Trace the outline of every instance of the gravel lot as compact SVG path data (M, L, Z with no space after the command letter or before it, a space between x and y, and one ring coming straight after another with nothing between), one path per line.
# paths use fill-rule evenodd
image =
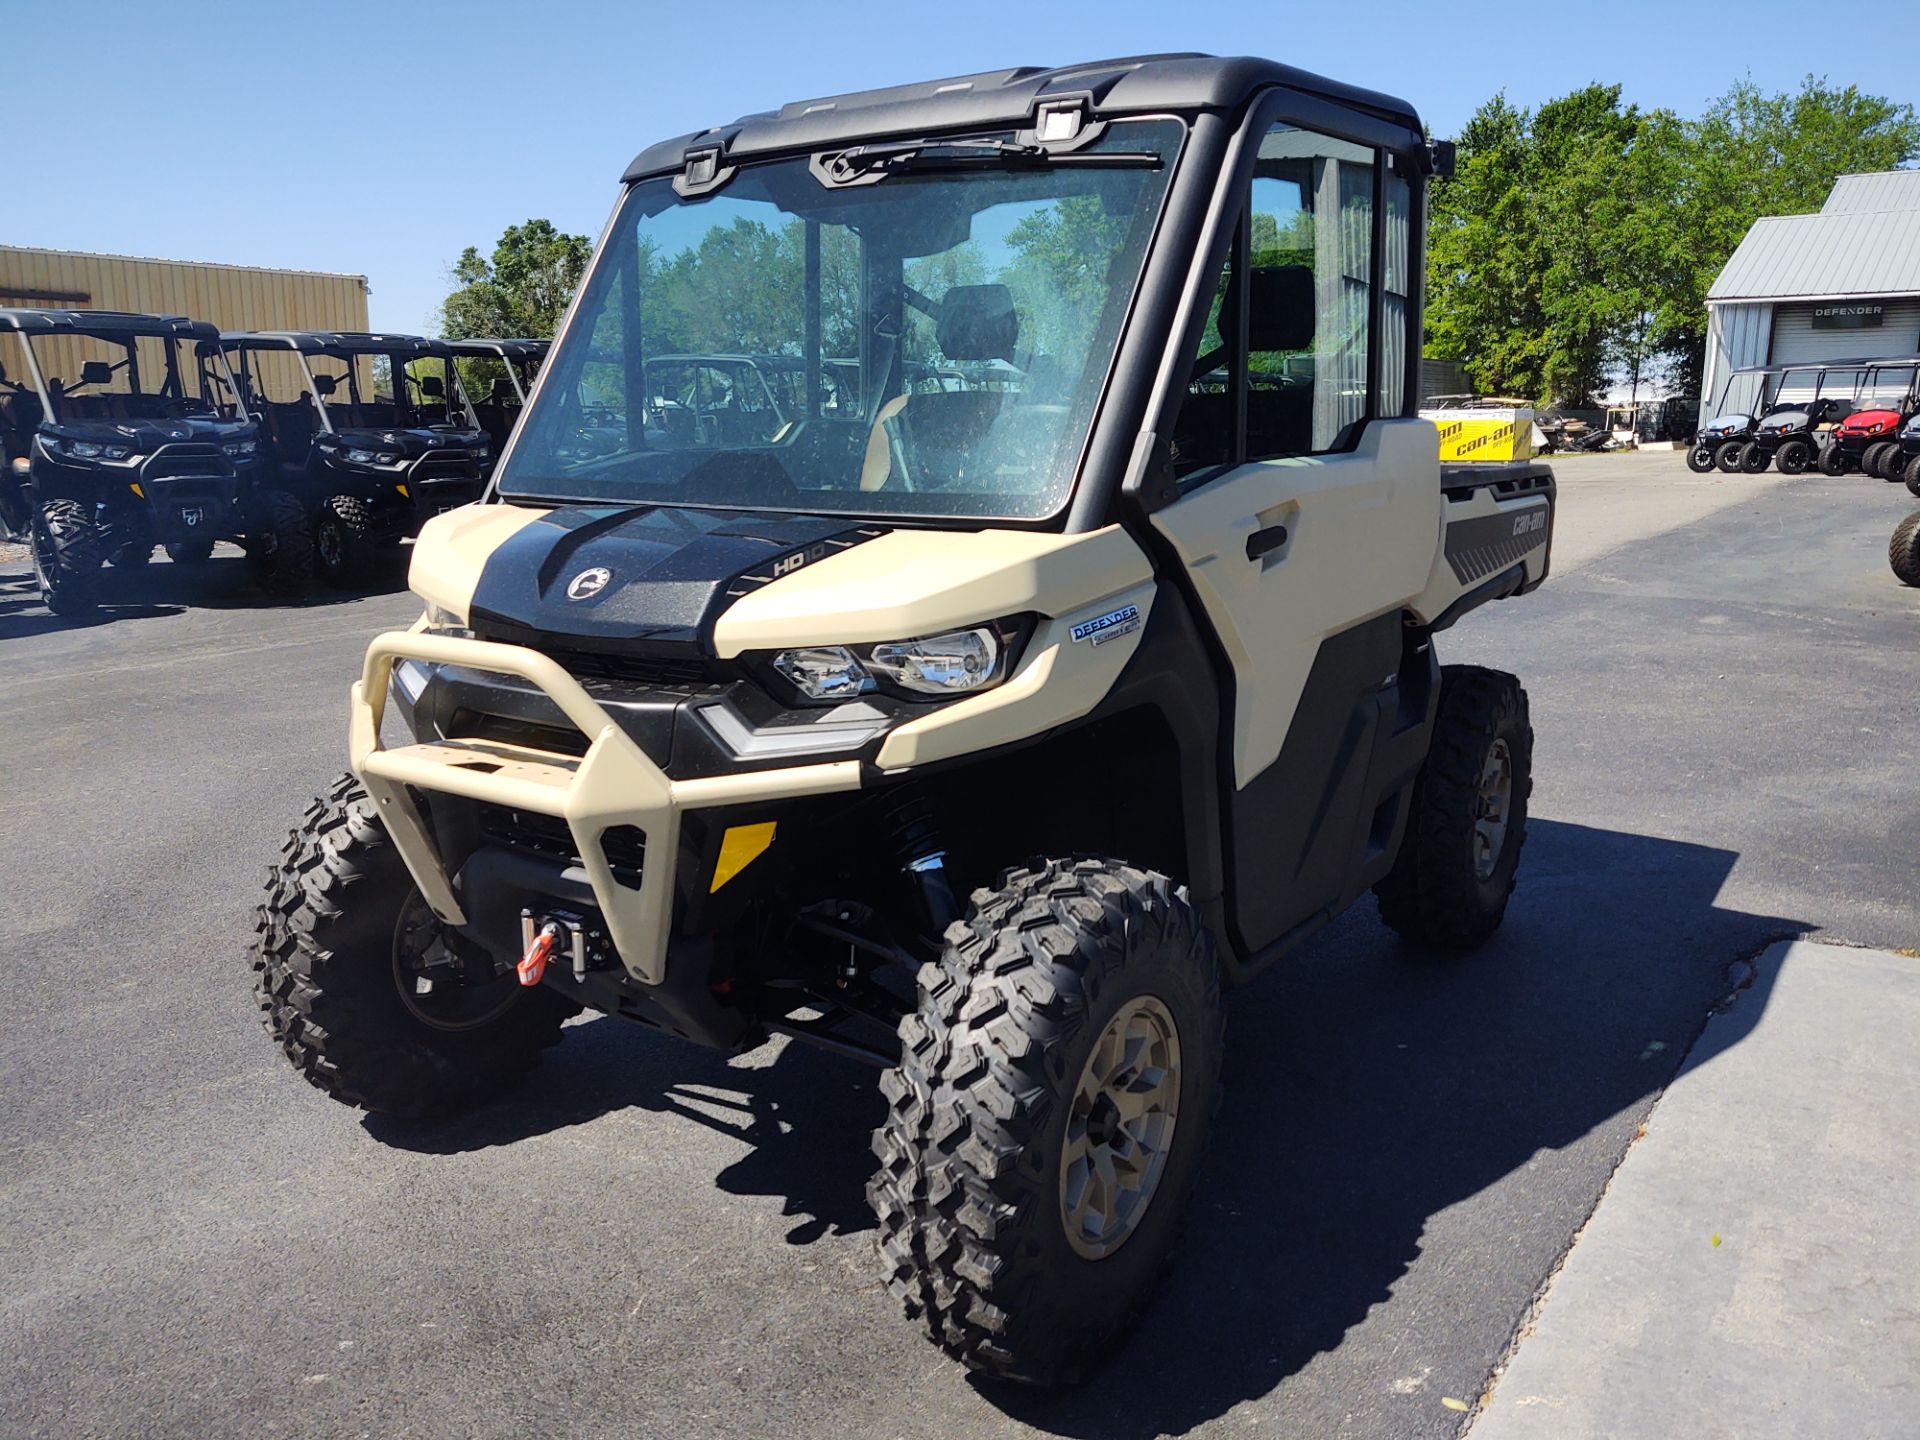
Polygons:
M1537 734L1535 823L1508 927L1481 955L1440 965L1402 951L1363 903L1278 972L1234 998L1223 1110L1179 1265L1129 1349L1081 1391L1049 1398L972 1383L902 1323L879 1284L862 1190L879 1106L871 1072L796 1046L727 1059L603 1019L581 1023L515 1098L453 1126L405 1127L341 1109L295 1079L254 1020L244 955L259 876L299 808L343 763L345 692L368 634L417 613L403 592L274 609L254 598L230 549L198 575L156 562L90 625L68 625L38 609L20 549L0 549L0 877L8 988L0 1035L0 1433L26 1435L757 1435L1146 1437L1154 1434L1453 1435L1510 1338L1742 957L1789 933L1900 948L1920 941L1912 862L1920 850L1920 706L1914 687L1920 596L1891 579L1884 544L1911 501L1901 488L1858 478L1695 477L1664 454L1564 461L1554 577L1535 597L1481 611L1443 639L1444 656L1513 668L1530 688Z

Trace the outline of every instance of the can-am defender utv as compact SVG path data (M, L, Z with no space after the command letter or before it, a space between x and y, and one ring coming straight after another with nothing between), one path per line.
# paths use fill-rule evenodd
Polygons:
M1143 1307L1195 1179L1221 1073L1221 987L1250 979L1372 888L1385 921L1420 946L1471 947L1501 923L1525 837L1532 739L1525 692L1510 674L1437 662L1436 635L1480 604L1530 591L1546 578L1555 494L1544 465L1443 469L1435 426L1416 417L1426 178L1450 159L1405 103L1265 61L1179 56L991 73L788 107L643 150L487 500L427 524L411 561L421 622L374 639L351 701L352 770L306 813L270 879L254 959L267 1025L299 1071L345 1103L423 1115L477 1101L528 1067L582 1005L721 1048L788 1036L887 1067L872 1198L888 1283L939 1344L972 1367L1038 1383L1073 1378L1106 1351ZM648 356L701 352L856 358L861 408L828 417L811 400L771 433L656 427ZM381 726L396 711L415 741L389 749ZM993 379L962 390L938 382L955 366Z
M424 520L477 498L492 457L490 442L468 409L445 341L393 334L287 331L226 333L222 338L250 410L260 423L266 462L258 504L288 527L305 522L308 544L256 554L255 563L264 584L289 593L305 588L315 567L329 584L347 587L361 578L381 549L416 535Z
M446 341L456 363L474 422L486 433L493 456L500 455L525 406L551 341L528 338L467 338Z
M1856 468L1870 477L1896 481L1902 478L1898 460L1901 450L1899 437L1902 425L1920 408L1920 358L1908 358L1896 361L1882 361L1867 367L1853 411L1834 429L1828 441L1829 447L1839 453L1842 472Z
M0 507L9 530L28 539L42 601L57 614L81 613L97 604L102 562L125 568L145 565L159 544L176 564L204 564L218 539L242 539L247 526L239 500L257 462L257 430L238 403L214 326L182 317L100 311L0 309L0 334L18 337L10 352L19 369L10 375L0 357L0 446L6 460Z

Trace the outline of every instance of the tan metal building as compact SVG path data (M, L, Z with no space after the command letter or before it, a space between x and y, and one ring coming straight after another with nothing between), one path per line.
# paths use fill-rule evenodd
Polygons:
M17 247L0 245L0 307L109 310L180 315L210 322L222 330L306 330L361 331L368 330L368 283L363 276ZM53 371L72 358L48 352L42 363ZM17 367L15 356L0 355L9 371ZM37 342L43 348L75 343L58 340ZM77 360L63 368L77 374Z

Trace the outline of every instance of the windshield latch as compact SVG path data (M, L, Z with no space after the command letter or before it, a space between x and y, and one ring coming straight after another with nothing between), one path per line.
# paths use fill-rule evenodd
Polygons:
M672 183L676 193L683 197L703 195L718 189L730 181L738 168L722 165L722 149L717 145L690 149L686 152L681 172L675 176Z

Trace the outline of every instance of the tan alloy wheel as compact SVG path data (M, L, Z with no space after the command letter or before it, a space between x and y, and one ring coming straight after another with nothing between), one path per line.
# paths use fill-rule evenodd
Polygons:
M1068 1116L1060 1172L1060 1211L1070 1245L1084 1258L1101 1259L1115 1252L1138 1228L1164 1171L1176 1124L1180 1091L1180 1041L1168 1007L1155 996L1142 995L1129 1002L1110 1020L1084 1065Z

